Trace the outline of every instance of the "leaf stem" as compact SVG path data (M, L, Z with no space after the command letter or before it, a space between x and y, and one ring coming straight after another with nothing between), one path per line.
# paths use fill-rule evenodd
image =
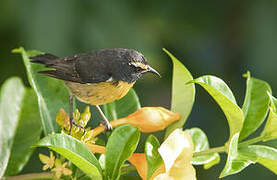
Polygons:
M52 179L54 178L54 174L50 172L45 172L41 173L32 173L26 174L15 176L5 178L5 180L20 180L35 179Z
M258 142L263 141L264 137L262 136L261 136L251 139L245 141L241 143L239 143L239 147L244 146L245 146L257 143Z
M129 166L122 167L121 171L121 175L126 174L132 171L135 171L136 169L136 167L132 165L127 165Z
M220 153L224 152L227 153L227 146L219 146L221 147L217 147L209 149L203 151L197 152L194 153L193 156L194 157L205 155L207 155L213 153ZM238 147L246 146L257 143L258 142L263 141L264 137L262 136L260 136L258 137L244 141L244 142L238 144Z
M193 157L201 156L203 155L207 155L213 153L217 153L226 152L226 147L224 146L219 146L221 147L217 147L213 148L198 152L193 153Z

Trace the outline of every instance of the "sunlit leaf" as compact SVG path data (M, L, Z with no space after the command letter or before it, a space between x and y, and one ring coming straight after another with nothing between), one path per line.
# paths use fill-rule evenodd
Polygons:
M206 135L201 129L197 128L193 128L188 130L189 134L190 133L194 146L194 152L198 152L203 151L209 149L209 144L208 139ZM191 162L192 164L197 165L201 165L206 164L211 162L215 163L216 162L218 163L220 159L218 153L211 153L211 154L194 157L193 158ZM210 166L212 165L216 165L214 164L210 164Z
M257 162L261 164L267 168L269 169L276 174L277 174L277 149L275 149L271 147L260 145L251 145L247 147L240 148L240 152L241 152L252 155L256 155L257 159Z
M267 92L267 93L269 97L271 102L271 106L273 110L273 112L277 113L277 99L273 96L272 96L270 92Z
M248 73L244 75L247 79L246 88L246 93L244 103L242 109L244 113L244 120L243 127L240 133L240 141L244 139L254 132L263 122L265 119L268 112L270 100L267 94L267 92L271 92L271 89L269 85L264 81L254 78L250 76L250 72L246 72Z
M209 163L204 164L204 169L208 169L217 164L220 162L220 157L218 153L217 152L215 158L208 162Z
M178 121L169 126L166 131L165 138L173 131L177 128L182 128L185 123L190 113L194 103L195 95L195 88L194 84L185 84L188 82L192 80L193 78L192 76L185 66L176 58L168 51L165 49L163 49L168 55L171 59L173 63L172 87L171 108L172 112L179 112L181 115L181 120Z
M5 174L7 176L15 175L20 172L28 161L33 152L34 149L30 148L31 146L39 140L42 129L39 111L38 108L37 99L35 93L32 89L27 89L26 87L24 98L21 105L20 109L20 113L19 122L17 126L16 132L11 150L11 153L8 165Z
M223 111L228 121L230 132L229 142L233 135L235 134L241 130L243 123L243 112L237 104L232 92L229 87L225 84L225 82L215 76L207 75L198 78L190 82L196 83L202 86L215 100L219 105Z
M241 171L245 168L251 164L256 162L257 159L255 155L252 156L248 154L243 153L239 153L238 148L239 133L236 133L231 139L228 152L228 156L227 161L223 170L220 175L220 178L222 178L229 175L237 173Z
M2 177L8 164L8 161L11 153L11 149L13 145L14 139L16 133L16 129L20 118L20 112L25 92L25 89L23 84L19 78L13 78L9 79L2 85L0 93L0 177Z
M47 147L53 150L62 155L62 156L66 158L74 164L85 173L93 179L102 179L102 170L100 165L98 161L88 148L82 143L78 140L66 134L56 134L52 135L49 135L46 137L40 140L35 146L43 147Z
M31 63L29 57L37 55L43 53L39 51L25 51L23 47L13 50L14 53L21 53L27 72L29 82L36 93L38 99L38 103L44 132L46 135L54 132L58 132L59 127L55 121L56 115L60 108L69 109L69 99L68 101L69 94L67 89L63 82L54 78L48 77L45 75L39 74L38 71L46 70L42 65Z
M276 98L274 98L269 92L268 95L270 97L271 103L270 109L266 124L262 133L261 132L261 137L262 135L264 141L270 140L276 138L277 138L277 111L276 113L277 107L277 102Z
M145 143L145 152L147 163L147 178L148 180L151 176L152 178L153 173L160 167L163 162L163 161L158 151L160 144L158 140L154 135L150 135L147 139Z
M134 127L129 125L125 125L119 127L114 130L108 140L106 148L105 157L105 178L111 180L115 180L119 178L121 168L124 163L131 155L135 150L138 143L140 137L140 133L137 128Z
M134 89L130 89L128 93L122 98L116 101L103 105L103 109L106 116L110 121L113 120L120 118L125 117L134 112L141 107L140 104L139 99Z

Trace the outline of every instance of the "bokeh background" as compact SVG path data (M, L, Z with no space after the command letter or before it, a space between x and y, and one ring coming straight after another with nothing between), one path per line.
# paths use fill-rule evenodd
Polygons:
M162 78L158 79L154 76L146 75L136 83L135 88L143 106L159 106L170 107L172 64L166 54L161 49L165 47L174 54L191 72L194 77L206 74L212 74L221 78L230 86L240 105L244 102L245 80L241 75L250 69L252 76L268 81L273 90L273 95L277 96L277 44L277 1L271 0L234 0L230 1L214 0L207 1L203 0L196 1L190 0L174 0L169 1L153 0L127 1L121 0L114 1L78 0L25 0L0 0L0 86L9 76L20 76L28 86L23 63L19 55L11 54L11 50L19 46L23 46L27 49L35 49L61 56L71 55L77 53L90 51L94 49L119 47L136 49L146 56L150 64L162 74ZM228 138L228 127L226 119L220 109L204 90L197 86L196 101L192 113L184 128L199 127L205 131L212 147L221 146ZM223 179L229 180L266 179L277 179L273 173L257 164L250 166L237 175L230 176ZM222 163L208 170L197 166L197 175L199 180L208 180L218 179L218 176L224 165L225 155L222 155ZM30 172L39 170L37 154L35 154L23 172ZM277 142L268 142L274 145L277 147Z

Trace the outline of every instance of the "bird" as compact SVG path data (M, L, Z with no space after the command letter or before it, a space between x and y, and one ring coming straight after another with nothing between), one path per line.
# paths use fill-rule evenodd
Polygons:
M112 127L108 120L99 106L123 98L133 86L136 81L145 73L150 72L160 77L162 76L153 68L148 64L147 60L142 53L132 49L116 48L112 48L110 49L102 49L91 51L87 53L81 53L60 58L49 53L44 53L31 57L30 58L32 63L42 64L49 69L37 72L42 74L47 75L53 78L59 79L64 81L69 90L70 118L70 124L69 135L71 132L73 125L77 127L81 128L85 131L86 128L76 123L73 118L73 100L75 97L80 101L95 106L99 112L106 130L112 130Z

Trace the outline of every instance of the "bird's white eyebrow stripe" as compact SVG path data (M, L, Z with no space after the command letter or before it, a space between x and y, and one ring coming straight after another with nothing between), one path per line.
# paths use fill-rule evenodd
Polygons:
M130 65L132 65L136 67L139 67L143 69L147 69L147 65L144 64L140 62L131 62Z

